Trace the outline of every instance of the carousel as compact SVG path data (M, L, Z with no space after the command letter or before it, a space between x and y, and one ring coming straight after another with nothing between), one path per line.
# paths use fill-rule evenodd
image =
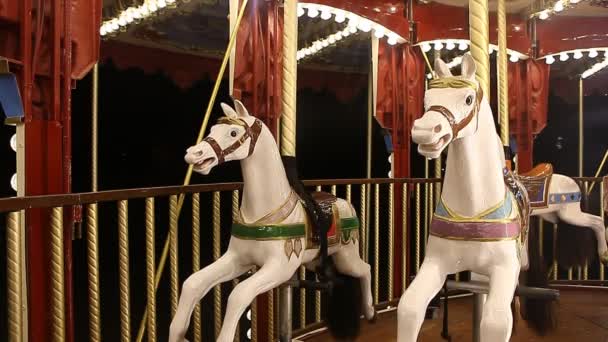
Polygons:
M602 341L608 339L607 234L604 217L608 212L608 139L597 132L608 124L601 116L608 102L608 3L601 0L423 0L413 1L182 0L0 1L0 106L9 153L1 154L12 191L0 199L1 306L0 340L13 341L361 341L376 340L405 342L449 340L498 341ZM104 71L109 63L116 74L136 69L140 75L161 74L183 93L208 78L205 105L188 132L168 133L170 140L182 141L175 135L192 137L190 142L166 153L179 156L182 183L174 186L100 189L100 137L111 117L99 108L121 100L102 96ZM309 90L331 94L329 102L358 104L358 114L332 117L347 131L345 120L362 121L362 150L311 150L295 146L314 116ZM335 161L348 154L364 155L359 178L301 180L303 163L322 163L324 151ZM88 191L73 191L80 168L72 168L82 146L88 143ZM221 164L240 164L240 182L204 182L230 170ZM82 123L82 84L87 90L88 123ZM373 138L380 139L389 158L374 156ZM170 101L148 90L146 102ZM338 134L317 146L326 146L341 138ZM170 121L187 119L172 112ZM376 175L380 158L385 174Z

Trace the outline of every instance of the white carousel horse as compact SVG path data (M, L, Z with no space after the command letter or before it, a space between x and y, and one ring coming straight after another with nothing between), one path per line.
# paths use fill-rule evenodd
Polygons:
M436 209L431 226L424 261L417 276L401 298L398 308L398 342L415 342L422 324L427 305L443 286L447 275L468 270L489 277L489 295L484 305L481 326L481 340L485 342L507 342L511 336L512 322L511 303L518 280L520 269L526 267L525 250L520 242L520 233L525 234L525 229L520 229L520 221L528 219L519 214L517 199L505 186L505 159L503 149L497 135L490 106L475 78L476 64L469 53L463 57L461 77L454 77L445 63L439 59L435 61L435 69L440 79L430 81L429 88L425 95L425 113L423 117L415 121L412 130L412 138L418 145L418 152L428 158L435 159L449 145L447 164L440 202ZM549 220L559 219L579 225L592 227L598 239L598 251L605 261L607 248L602 220L580 212L580 190L574 181L564 176L554 175L549 190L549 199L553 196L554 202L545 209L536 210L532 213Z
M237 100L234 109L225 104L221 104L225 115L210 131L209 135L199 144L188 148L185 161L193 165L196 172L207 175L213 167L227 161L240 160L243 174L244 186L239 220L233 224L231 238L226 253L215 262L192 275L184 282L177 311L170 326L170 342L184 342L193 309L210 289L220 283L232 280L257 266L259 270L251 276L238 284L229 297L225 317L217 341L226 342L233 341L238 320L256 296L277 287L291 278L301 265L312 266L320 252L318 244L311 240L311 233L305 210L298 197L290 186L275 140L265 125L259 120L249 115L243 104ZM370 266L359 257L358 220L354 209L349 202L334 197L328 202L333 210L333 242L331 236L328 251L338 272L360 279L363 314L369 320L374 319L375 313L372 303Z

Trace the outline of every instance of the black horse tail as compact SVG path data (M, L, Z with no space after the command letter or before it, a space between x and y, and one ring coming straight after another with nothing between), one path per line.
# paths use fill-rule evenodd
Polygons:
M328 292L328 301L326 322L330 332L335 340L340 341L354 341L359 334L360 330L360 319L362 312L362 296L360 280L357 278L342 274L336 271L331 287ZM330 257L332 267L335 271L335 265Z
M550 299L526 298L520 298L522 307L522 318L527 321L529 327L533 329L538 335L543 336L555 329L557 324L556 302ZM538 247L540 238L538 229L529 229L528 245L529 269L523 276L526 285L530 287L548 288L547 266L542 256Z

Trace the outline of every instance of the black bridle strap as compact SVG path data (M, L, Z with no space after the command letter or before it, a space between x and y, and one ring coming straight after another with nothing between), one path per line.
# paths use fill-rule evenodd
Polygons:
M262 130L262 123L257 118L252 126L248 126L244 120L241 120L245 129L245 133L236 141L225 149L222 149L220 145L211 137L206 137L203 141L207 142L211 146L215 153L218 160L218 164L225 162L225 157L235 151L243 145L247 139L252 138L249 147L248 156L251 156L253 152L258 139L260 134Z

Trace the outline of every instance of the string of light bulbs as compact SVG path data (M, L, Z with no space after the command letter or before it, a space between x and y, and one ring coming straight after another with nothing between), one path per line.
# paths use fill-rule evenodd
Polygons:
M469 48L470 44L470 40L458 39L439 39L441 40L426 41L418 43L418 44L425 53L433 49L437 51L440 51L444 49L448 50L452 50L457 49L461 51L465 51ZM527 55L511 49L507 49L507 53L509 56L509 60L514 63L520 60L528 59ZM489 44L489 54L493 54L493 53L498 51L498 46L494 44Z
M176 0L145 0L143 4L138 6L131 6L123 10L115 17L103 22L100 28L100 33L101 37L112 34L119 30L124 29L130 24L137 21L145 19L159 11L167 7L173 8L176 4Z
M581 74L581 77L584 79L588 78L593 75L602 70L608 67L608 55L605 55L603 61L595 64Z
M332 16L337 23L342 23L348 20L348 25L351 33L356 33L357 31L368 32L373 31L374 36L379 39L386 37L388 44L393 45L407 41L396 33L377 23L375 23L368 19L351 12L329 6L309 3L298 3L298 16L301 17L306 15L310 18L314 18L318 17L324 20L328 20L332 18Z
M545 59L546 64L551 64L555 63L558 59L562 62L568 61L572 55L573 60L577 60L583 58L586 53L589 58L595 58L599 56L602 51L605 57L608 57L608 48L590 48L588 49L580 49L565 51L544 56L540 59Z
M322 39L317 40L310 45L297 51L297 59L298 61L302 59L316 54L325 48L332 45L349 36L353 34L357 33L357 30L353 30L352 27L346 27L345 29L338 31L333 34L329 35Z

